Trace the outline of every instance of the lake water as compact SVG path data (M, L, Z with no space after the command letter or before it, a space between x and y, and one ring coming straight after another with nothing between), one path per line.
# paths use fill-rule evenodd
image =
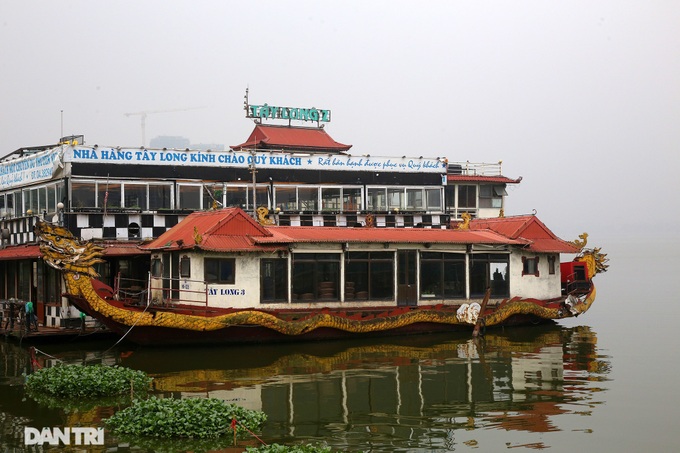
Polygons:
M597 277L598 297L590 311L580 318L567 320L556 325L488 332L475 342L466 335L419 336L382 340L218 348L153 349L124 345L111 348L114 341L80 344L39 345L38 362L48 366L57 362L118 364L145 371L154 377L154 394L177 397L215 397L266 413L269 418L259 436L266 443L324 442L338 451L385 451L397 452L492 451L549 449L554 452L593 451L680 451L678 374L680 355L676 331L680 322L680 310L673 290L680 273L678 262L679 242L646 244L624 243L605 246L611 260L609 272ZM29 348L0 340L0 452L41 451L23 444L23 427L97 426L116 409L109 407L54 408L39 404L23 394L24 373L30 372ZM195 447L122 440L107 432L105 438L107 451L168 451ZM260 442L252 437L246 444L254 446Z

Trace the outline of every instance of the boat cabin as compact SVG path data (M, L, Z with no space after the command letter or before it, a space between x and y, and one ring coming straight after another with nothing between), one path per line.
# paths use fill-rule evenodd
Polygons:
M148 301L155 304L192 304L226 308L309 309L316 307L409 306L444 304L454 305L482 299L488 287L491 291L491 304L514 297L553 299L562 296L559 253L577 253L576 247L558 238L534 216L508 217L484 223L480 220L472 220L468 229L423 229L355 227L351 228L262 225L239 208L194 213L142 249L151 252L151 273L148 290Z
M561 285L563 294L578 294L587 292L590 287L590 280L586 263L573 261L574 262L565 262L560 264L561 278Z

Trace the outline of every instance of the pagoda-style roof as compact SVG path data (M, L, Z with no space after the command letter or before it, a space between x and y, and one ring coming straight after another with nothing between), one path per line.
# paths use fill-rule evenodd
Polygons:
M306 243L365 244L375 243L396 244L418 243L425 244L481 244L494 246L511 245L522 247L534 252L551 253L577 253L580 248L555 236L542 222L532 215L491 219L476 219L471 221L469 230L440 229L324 227L308 227L261 225L239 208L232 207L214 211L198 211L191 214L178 224L150 243L139 248L146 251L199 249L211 252L254 252L287 250L291 244Z
M542 222L535 215L524 215L522 216L517 216L497 218L479 219L473 219L470 223L470 230L490 230L512 239L526 241L528 250L536 252L551 253L578 253L580 248L573 244L559 238Z
M323 128L298 127L274 125L267 125L257 124L247 140L247 141L239 145L231 146L231 149L237 151L246 148L253 149L306 151L327 153L332 152L336 153L340 152L344 152L350 149L352 145L348 145L337 142L329 136Z

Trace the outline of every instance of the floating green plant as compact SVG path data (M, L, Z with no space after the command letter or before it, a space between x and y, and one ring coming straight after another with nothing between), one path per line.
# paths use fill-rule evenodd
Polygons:
M215 398L165 399L152 397L145 400L137 400L129 407L118 412L105 421L106 425L117 434L162 438L195 438L206 439L232 435L235 429L237 435L242 436L255 430L259 430L266 420L266 416L263 412L249 410L223 401Z
M30 394L39 395L47 395L58 398L92 398L109 397L119 395L130 395L134 393L141 393L146 394L152 379L143 372L123 367L99 365L84 366L80 365L62 365L49 368L43 368L27 376L26 387Z

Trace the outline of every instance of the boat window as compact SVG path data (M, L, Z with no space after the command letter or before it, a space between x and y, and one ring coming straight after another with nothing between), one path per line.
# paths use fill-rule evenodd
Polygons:
M97 185L97 206L101 208L121 208L121 184L117 183L98 182Z
M38 212L41 214L47 211L47 188L45 187L41 187L37 189L38 201Z
M275 186L275 206L284 212L289 211L297 211L297 191L296 187L284 186Z
M531 258L526 257L522 257L523 267L522 276L529 275L538 277L539 275L538 265L539 257Z
M201 186L183 185L179 185L178 189L179 193L179 208L184 209L199 210L201 207Z
M190 278L191 276L191 259L187 256L185 255L181 257L179 265L180 269L180 277L183 278Z
M172 201L171 196L172 190L172 186L168 184L149 184L149 209L153 211L161 209L168 209L172 208Z
M387 191L388 197L387 195L388 203L388 209L392 210L397 209L404 209L404 188L388 188Z
M343 196L343 211L360 211L362 208L362 193L361 188L342 188Z
M124 184L124 204L126 208L137 209L143 211L147 211L147 184Z
M20 217L22 214L21 210L22 202L22 196L21 191L17 191L13 193L15 194L8 194L7 198L8 210L10 207L10 202L12 197L14 200L14 209L13 216L16 217Z
M256 186L256 199L257 207L263 207L270 208L269 197L269 191L270 189L268 185L266 186Z
M260 266L261 284L261 302L287 301L288 297L288 270L287 259L263 259Z
M477 187L473 185L458 185L458 208L476 208L477 206L476 197L477 199Z
M377 188L367 188L367 210L372 211L387 211L386 188Z
M293 299L298 301L323 300L339 300L340 266L340 254L324 253L298 253L293 255L292 282Z
M17 286L17 294L18 298L27 301L30 299L31 280L32 268L30 260L20 260L18 263Z
M421 252L420 277L420 289L422 298L450 298L465 297L465 256L461 254L433 252Z
M299 211L318 211L318 197L319 187L298 187L298 193Z
M419 211L424 209L423 198L423 189L406 189L406 210L412 210Z
M427 211L441 211L442 207L442 201L441 190L437 188L438 189L426 189Z
M221 184L204 184L202 193L203 193L202 199L203 203L202 205L202 209L207 210L213 209L218 209L222 207L224 202L223 197L224 189L224 185L220 183Z
M207 283L230 284L235 284L235 259L231 258L224 258L218 259L210 258L206 258L204 262L204 279Z
M71 192L72 208L96 207L95 198L95 182L72 182L71 187Z
M496 297L505 297L509 295L509 260L508 255L498 254L471 254L469 261L470 287L470 297L483 297L487 288L491 288L491 296Z
M161 278L162 276L162 262L160 258L153 258L151 261L151 276L154 278Z
M347 252L345 262L345 300L365 300L394 299L394 252Z
M495 186L487 185L481 185L480 188L480 193L479 208L502 208L502 196L498 195L495 190Z
M47 209L48 213L55 213L56 211L56 185L49 185L47 188Z
M335 211L337 212L341 210L341 188L322 188L322 210L327 211Z
M227 186L226 193L226 197L225 206L229 207L233 206L240 207L246 210L248 201L248 191L246 186Z
M62 181L56 184L56 197L57 203L61 201L61 202L65 202L66 200L66 186L65 182ZM8 207L9 205L9 199L8 201Z
M14 196L12 193L8 193L3 197L5 201L3 218L9 218L14 216L14 206L13 199L14 201Z
M38 200L38 189L32 189L28 190L24 190L25 213L30 209L34 215L38 215L40 213L39 209Z

